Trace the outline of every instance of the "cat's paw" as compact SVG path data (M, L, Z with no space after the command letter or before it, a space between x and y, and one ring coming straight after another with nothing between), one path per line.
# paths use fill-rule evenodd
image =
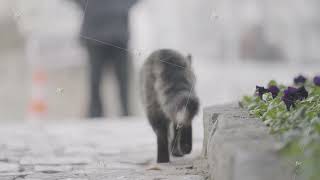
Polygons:
M171 152L172 156L176 157L180 157L184 156L184 154L177 145L173 147L172 150L172 154Z
M190 154L192 150L192 145L188 144L182 144L181 146L181 150L183 154Z

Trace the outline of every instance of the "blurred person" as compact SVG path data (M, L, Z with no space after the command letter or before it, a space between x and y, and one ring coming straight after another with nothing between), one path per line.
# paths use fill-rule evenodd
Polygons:
M276 61L285 59L284 55L281 48L280 48L276 45L269 42L267 36L266 38L265 32L262 26L260 25L253 25L253 26L249 28L249 30L243 33L241 39L240 43L241 43L240 47L241 57L243 59L264 60Z
M88 52L90 70L89 68L90 99L88 117L101 117L104 115L101 95L100 93L101 83L105 67L114 69L115 75L118 81L118 85L120 93L122 111L122 115L127 116L129 115L129 82L128 82L130 71L130 63L128 57L128 50L127 52L129 36L128 26L128 14L130 9L137 0L74 0L80 5L84 13L83 21L81 29L81 37L83 45L85 46Z

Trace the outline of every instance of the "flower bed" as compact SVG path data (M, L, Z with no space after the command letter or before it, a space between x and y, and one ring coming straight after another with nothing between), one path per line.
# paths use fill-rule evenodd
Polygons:
M320 179L320 76L316 76L312 81L302 76L299 76L294 79L294 85L290 87L278 84L276 81L270 81L267 88L257 86L255 95L251 96L245 96L242 100L240 104L249 110L250 114L261 119L266 125L270 127L270 132L280 138L285 144L281 151L283 155L293 159L296 166L296 173L299 179L316 180Z

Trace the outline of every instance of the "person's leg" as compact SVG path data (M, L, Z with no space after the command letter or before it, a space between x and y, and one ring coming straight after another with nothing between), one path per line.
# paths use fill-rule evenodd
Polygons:
M89 83L90 87L89 102L89 106L88 117L93 118L97 117L101 117L105 114L103 114L103 109L102 100L100 92L102 78L104 62L104 58L99 45L89 44L91 45L87 45L88 49L89 58Z
M114 50L113 56L113 60L115 69L115 72L118 82L119 91L122 110L122 115L127 116L128 116L130 112L129 109L129 81L130 67L130 63L127 57L127 53L119 50Z

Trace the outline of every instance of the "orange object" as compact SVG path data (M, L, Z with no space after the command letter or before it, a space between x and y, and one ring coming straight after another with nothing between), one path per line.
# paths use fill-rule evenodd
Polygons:
M37 100L31 100L30 108L29 111L31 112L42 113L47 111L47 105L45 101Z
M48 109L47 101L46 97L47 93L46 91L47 81L47 75L45 71L40 69L41 70L38 69L33 72L32 71L32 76L31 81L32 79L31 86L31 98L28 109L28 119L32 119L33 120L35 119L39 120L44 119L47 113Z
M46 83L47 81L47 76L45 72L40 70L37 70L37 72L36 70L32 76L32 81L35 83Z

